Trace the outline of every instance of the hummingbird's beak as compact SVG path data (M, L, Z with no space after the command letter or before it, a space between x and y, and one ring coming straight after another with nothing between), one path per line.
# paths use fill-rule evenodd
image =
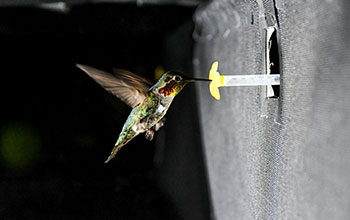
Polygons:
M188 82L203 81L212 81L209 79L197 78L193 78L189 77L185 80Z
M212 81L209 79L197 78L193 78L192 80L197 81Z

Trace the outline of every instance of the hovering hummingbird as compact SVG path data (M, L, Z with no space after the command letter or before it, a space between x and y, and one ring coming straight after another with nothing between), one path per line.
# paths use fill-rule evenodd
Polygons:
M165 119L164 117L174 98L188 83L196 81L211 81L207 79L199 79L187 77L181 73L174 71L170 71L163 74L156 84L152 85L149 81L137 75L125 70L115 68L114 75L108 73L85 65L77 64L77 67L85 72L105 89L120 99L132 108L132 110L126 121L111 153L105 162L106 163L113 159L119 150L131 140L139 134L146 132L145 135L146 139L151 140L153 139L155 131L157 131L164 125Z

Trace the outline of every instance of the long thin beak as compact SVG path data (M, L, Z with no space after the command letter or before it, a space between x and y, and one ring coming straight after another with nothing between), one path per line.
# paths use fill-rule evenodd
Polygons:
M198 78L194 78L188 77L190 78L186 79L188 82L203 81L212 81L209 79Z

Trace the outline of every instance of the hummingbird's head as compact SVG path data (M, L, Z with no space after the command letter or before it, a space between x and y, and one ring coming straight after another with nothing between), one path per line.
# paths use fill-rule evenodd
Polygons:
M188 83L198 81L211 81L208 79L202 79L192 78L185 75L179 72L175 71L170 71L165 73L164 73L160 79L158 81L155 86L158 90L158 94L162 94L166 97L175 97Z

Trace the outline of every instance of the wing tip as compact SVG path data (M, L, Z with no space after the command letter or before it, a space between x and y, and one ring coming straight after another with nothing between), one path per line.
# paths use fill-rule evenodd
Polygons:
M75 66L80 69L86 72L89 67L85 65L76 63L76 65Z
M101 70L97 69L93 67L81 64L78 64L77 62L76 67L80 69L90 76L90 77L94 78L93 76L95 75L108 74L106 73Z

